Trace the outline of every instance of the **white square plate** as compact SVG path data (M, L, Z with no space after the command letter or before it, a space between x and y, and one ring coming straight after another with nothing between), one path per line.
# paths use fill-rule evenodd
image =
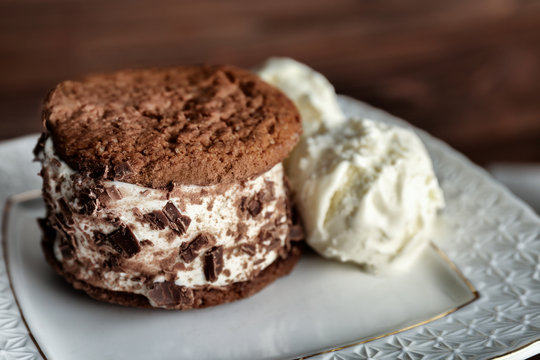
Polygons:
M7 228L7 249L8 269L17 299L32 333L47 358L60 360L105 358L112 359L241 359L298 357L376 337L442 316L473 300L475 295L463 280L434 248L428 249L410 271L392 276L374 276L363 273L357 267L326 260L314 254L305 254L293 272L249 299L212 308L184 312L135 309L100 303L74 290L57 276L45 262L39 245L40 233L35 218L44 214L43 205L39 198L32 200L12 203Z
M533 212L456 152L423 132L419 132L431 155L447 201L443 217L447 230L434 235L433 242L447 253L479 292L478 300L469 285L435 247L430 247L410 271L402 274L377 277L360 272L354 267L324 260L312 254L306 254L290 276L281 279L250 299L209 309L180 312L131 309L96 302L74 291L53 273L45 263L39 247L39 233L34 219L43 213L42 203L24 196L15 197L5 212L3 237L12 287L27 324L42 352L41 356L27 338L11 296L6 274L0 272L0 287L4 288L0 302L0 341L4 341L6 349L20 358L85 359L278 358L314 355L318 358L467 358L489 358L514 351L540 339L540 221ZM403 122L354 100L342 98L341 104L347 114L408 126Z

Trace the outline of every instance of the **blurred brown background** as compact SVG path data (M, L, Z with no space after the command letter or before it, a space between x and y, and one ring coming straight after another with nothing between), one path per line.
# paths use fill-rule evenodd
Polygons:
M493 161L540 161L540 0L422 0L402 1L398 0L356 1L351 0L193 1L96 0L87 2L68 0L3 0L0 4L0 139L40 131L39 102L56 82L90 72L98 72L130 67L159 66L198 62L227 63L250 67L270 56L289 56L306 63L326 75L341 93L366 101L401 117L443 139L481 165Z

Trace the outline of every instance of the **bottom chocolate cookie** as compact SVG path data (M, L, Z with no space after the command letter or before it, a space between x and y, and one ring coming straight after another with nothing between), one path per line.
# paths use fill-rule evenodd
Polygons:
M300 245L293 245L285 258L279 258L251 280L237 283L222 287L212 287L193 289L177 286L170 282L159 283L152 291L156 291L153 298L160 300L160 308L183 310L213 306L246 298L256 293L280 277L289 274L298 261L301 255ZM155 308L150 303L147 297L139 294L109 290L93 286L77 279L72 274L65 272L62 265L54 256L53 247L54 239L50 239L45 236L42 241L42 247L48 262L56 272L72 285L75 289L82 290L92 298L102 301L126 306L146 308Z

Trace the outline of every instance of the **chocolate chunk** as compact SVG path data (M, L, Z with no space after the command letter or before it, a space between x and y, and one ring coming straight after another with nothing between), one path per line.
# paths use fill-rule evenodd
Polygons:
M133 168L132 170L130 163L126 161L121 163L114 166L114 178L116 179L120 179L120 180L126 176L127 175L133 172Z
M183 243L180 248L179 254L181 258L184 262L189 263L195 259L198 255L198 251L202 248L210 243L210 239L209 235L203 234L198 234L192 241L188 243Z
M181 286L177 286L174 282L168 281L164 281L166 282L154 283L147 296L158 306L165 306L170 307L174 306L183 305L189 306L193 304L194 299L193 292L191 289Z
M106 187L105 190L108 195L112 200L116 201L122 199L122 194L118 188L114 186L109 186L111 187Z
M99 207L100 202L95 192L89 189L85 189L80 191L78 195L78 199L80 206L79 212L84 215L94 215Z
M252 199L248 201L247 205L247 209L249 213L253 216L257 216L261 211L262 210L262 206L261 202L257 199Z
M191 222L190 218L186 216L181 214L174 204L169 200L163 209L163 211L170 222L169 225L171 229L180 235L183 235L187 230Z
M212 282L216 281L219 275L222 271L224 266L223 255L223 246L218 246L212 248L204 254L204 272L206 280Z
M239 245L239 249L243 252L249 255L254 255L256 251L256 246L253 244L249 244L245 243Z
M257 194L255 197L249 198L243 197L241 203L241 207L242 211L247 211L250 215L254 217L258 215L262 210L262 204Z
M151 241L147 239L143 240L140 243L141 246L152 246L153 248L154 244L152 241Z
M304 233L302 227L299 225L293 225L289 228L288 239L291 241L300 241L304 239Z
M169 222L168 222L167 218L164 213L160 210L156 210L149 213L143 215L143 219L149 223L151 228L153 229L157 229L161 230L165 229Z
M100 241L105 241L112 245L115 250L122 253L127 257L131 257L139 252L141 248L135 236L129 227L123 225L118 229L107 235L101 236L98 235L96 242Z
M163 209L164 212L170 220L174 222L177 217L178 219L181 215L181 214L174 204L170 201L169 200Z

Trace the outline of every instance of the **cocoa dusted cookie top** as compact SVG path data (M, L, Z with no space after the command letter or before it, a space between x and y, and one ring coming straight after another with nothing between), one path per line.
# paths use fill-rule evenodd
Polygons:
M297 142L302 129L299 114L293 103L279 90L266 83L250 72L230 66L213 66L201 65L159 69L133 70L89 76L79 81L65 81L53 89L44 103L42 116L45 127L52 137L57 155L74 169L108 179L115 179L148 187L161 188L173 183L203 185L241 181L263 173L285 158Z

